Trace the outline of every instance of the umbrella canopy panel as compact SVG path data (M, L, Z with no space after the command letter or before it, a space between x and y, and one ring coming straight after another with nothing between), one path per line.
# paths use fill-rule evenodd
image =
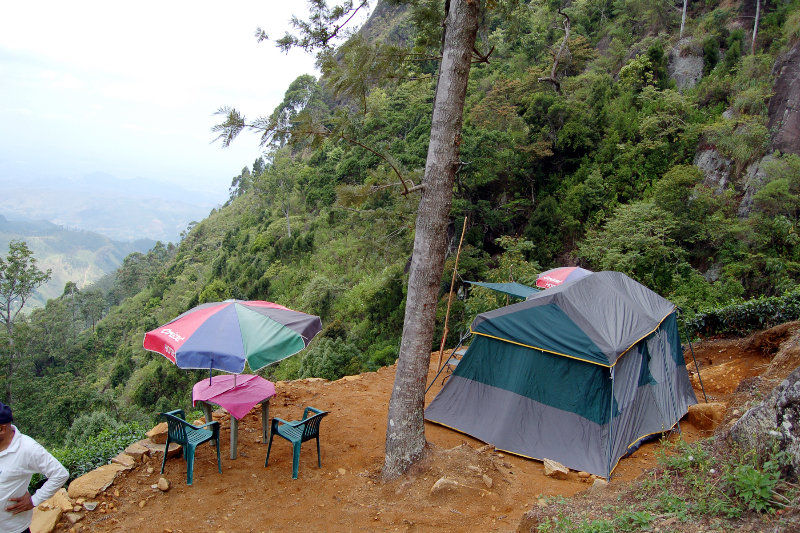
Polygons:
M537 277L536 286L540 288L545 289L557 286L568 281L574 281L587 276L593 272L579 267L559 267L540 273Z
M290 356L302 350L321 329L320 317L295 311L271 302L229 300L224 302L203 304L190 310L168 323L147 333L144 340L144 348L162 354L181 368L192 369L203 369L212 368L224 371L238 373L243 372L246 362L255 370Z

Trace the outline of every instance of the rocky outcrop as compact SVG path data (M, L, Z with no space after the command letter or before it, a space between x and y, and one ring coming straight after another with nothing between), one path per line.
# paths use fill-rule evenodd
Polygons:
M708 148L698 151L693 164L698 167L705 175L703 182L706 186L713 189L718 193L723 192L728 184L730 176L732 164L731 160L724 157L714 148Z
M753 449L764 458L772 452L772 447L777 444L778 448L787 452L790 458L791 468L790 477L797 477L800 472L800 367L798 367L770 393L767 398L747 411L730 429L728 437L743 450Z
M790 51L778 58L773 68L773 75L775 79L772 96L769 103L768 114L769 118L768 127L771 133L772 149L785 153L791 153L800 154L800 42L797 42Z
M738 209L738 216L745 217L749 215L752 210L753 200L756 193L762 189L767 182L766 165L775 159L773 155L769 154L758 161L748 166L745 171L742 182L742 187L744 193Z
M668 62L668 72L670 76L676 83L678 90L682 92L687 89L694 88L702 77L704 64L702 53L694 47L690 36L682 39L670 50Z

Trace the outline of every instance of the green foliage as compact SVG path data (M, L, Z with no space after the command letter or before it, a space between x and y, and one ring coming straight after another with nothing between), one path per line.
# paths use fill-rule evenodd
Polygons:
M743 500L748 509L758 512L766 511L773 506L773 493L780 477L780 473L777 469L769 468L764 471L757 470L753 465L743 464L734 468L729 477L728 481L733 487L734 493Z
M114 419L106 411L93 411L91 412L82 414L75 419L66 435L64 442L67 446L80 446L80 444L86 442L106 429L113 431L120 428L121 423Z
M102 465L107 464L109 460L122 451L130 444L144 438L147 428L135 422L125 424L119 424L114 427L105 428L95 434L87 434L83 439L63 447L51 450L52 454L69 470L71 480Z
M800 289L796 288L782 296L759 298L699 313L686 323L686 327L691 334L713 335L718 334L731 334L742 335L758 329L765 329L784 322L800 319Z

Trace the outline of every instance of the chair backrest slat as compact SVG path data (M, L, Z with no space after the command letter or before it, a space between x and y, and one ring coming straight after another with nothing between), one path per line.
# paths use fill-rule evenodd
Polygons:
M187 441L186 428L189 424L184 420L174 415L163 413L167 420L168 428L168 434L170 441L183 445L185 445Z
M324 412L315 415L306 419L304 423L304 427L302 439L303 441L308 440L312 438L316 438L319 433L319 427L321 420L328 412Z

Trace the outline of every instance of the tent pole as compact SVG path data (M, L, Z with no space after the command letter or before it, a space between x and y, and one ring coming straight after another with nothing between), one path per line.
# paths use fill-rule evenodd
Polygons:
M699 369L699 365L698 364L694 353L692 344L688 334L686 331L684 331L692 356L697 373L699 383L700 383L705 403L709 403L707 397L704 387ZM679 330L680 333L680 327Z
M448 331L449 314L451 306L453 291L461 249L467 223L467 217L465 216L455 262L452 276L447 308L443 332L438 359L437 368L441 370L442 364L442 357Z
M427 393L436 381L446 365L442 365L425 391L425 395ZM464 334L461 338L457 346L451 353L451 355L457 351L462 347L464 341L468 336L468 334Z
M702 380L700 373L699 368L693 349L692 344L687 335L687 339L697 372L699 382L701 386L701 389L703 393L705 403L708 403L708 401Z

